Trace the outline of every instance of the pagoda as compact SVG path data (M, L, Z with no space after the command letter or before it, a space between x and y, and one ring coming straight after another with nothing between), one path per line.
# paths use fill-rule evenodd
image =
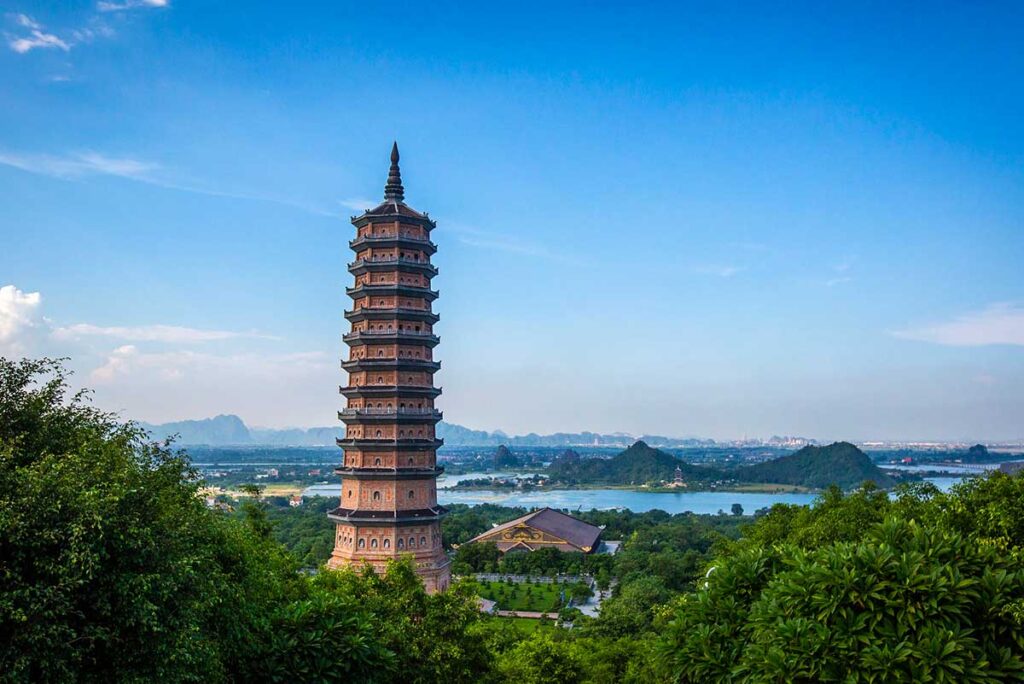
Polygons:
M336 524L335 548L327 565L332 568L368 565L380 574L389 560L410 557L428 592L444 591L450 582L449 562L442 546L440 521L447 511L437 503L436 479L442 471L436 464L436 450L443 442L435 436L435 426L442 416L433 403L442 390L434 386L433 375L441 367L432 354L439 341L432 328L440 318L431 308L439 293L431 288L431 279L439 273L429 259L437 250L429 235L436 222L405 204L397 143L393 147L383 203L352 219L357 235L350 243L356 259L347 267L355 282L346 292L353 300L352 310L344 312L352 330L342 337L350 352L341 365L348 374L348 385L339 388L348 405L338 415L345 425L345 436L337 442L344 452L343 464L334 471L343 478L340 505L327 514Z

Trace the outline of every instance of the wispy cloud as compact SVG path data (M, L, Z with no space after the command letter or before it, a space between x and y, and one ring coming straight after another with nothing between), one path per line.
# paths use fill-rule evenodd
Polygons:
M368 199L360 198L350 198L348 199L340 200L339 204L344 207L351 210L361 212L367 209L377 206L381 202Z
M894 336L903 339L922 341L949 346L962 346L966 347L996 345L1009 345L1024 346L1024 306L1011 303L994 303L980 311L965 314L947 322L892 332Z
M115 157L92 151L74 152L62 155L13 153L0 150L0 164L28 172L66 180L72 180L93 176L112 176L173 190L222 198L275 203L316 215L336 218L339 214L324 209L288 199L261 195L253 193L226 191L197 182L178 180L171 171L160 164L131 157Z
M170 4L168 0L126 0L123 2L112 2L100 0L97 4L97 9L101 12L113 12L130 10L134 9L161 8L169 7Z
M729 278L744 270L745 268L731 265L700 265L693 268L695 273L706 275L711 275L724 278Z
M222 340L242 338L279 339L271 336L255 332L243 332L216 330L207 330L187 327L156 324L156 325L129 327L103 327L85 323L56 328L52 334L58 339L70 339L86 337L107 337L136 342L159 342L177 344L191 344Z
M826 280L825 285L830 288L834 287L838 285L850 282L854 279L848 276L841 276Z
M64 39L53 33L48 33L40 23L28 15L24 14L14 14L13 19L15 24L23 31L22 35L9 37L9 46L15 52L21 54L27 53L35 49L58 49L67 52L72 48L69 39Z
M22 13L8 15L15 28L7 36L9 46L15 53L23 54L36 50L54 49L69 52L76 46L90 43L101 38L112 38L116 31L101 17L104 13L125 11L144 8L163 8L169 6L169 0L125 0L121 2L101 1L96 4L97 13L91 13L84 24L73 28L64 28L59 33L45 28L42 23L29 15Z
M149 182L153 182L148 175L161 167L156 164L131 158L111 157L91 151L73 153L63 156L39 154L19 154L0 151L0 164L16 168L33 173L66 179L94 175L109 175Z
M730 247L748 252L765 253L770 253L778 251L773 247L764 243L748 241L738 241L734 242L728 243Z
M485 231L472 227L457 224L453 225L449 224L444 228L455 234L457 240L462 244L475 248L510 253L550 260L568 264L583 264L585 260L574 254L565 254L553 251L544 246L532 243L515 238Z

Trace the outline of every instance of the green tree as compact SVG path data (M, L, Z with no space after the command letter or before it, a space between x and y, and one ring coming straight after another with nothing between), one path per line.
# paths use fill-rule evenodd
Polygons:
M994 682L1020 678L1024 672L1024 627L1012 609L1024 599L1024 577L1019 558L999 554L993 547L977 544L961 534L924 527L913 521L892 519L869 529L861 541L833 543L811 551L789 544L776 551L749 549L715 567L703 589L674 605L674 617L662 633L657 650L663 677L682 682L873 681Z
M67 394L67 375L59 361L0 361L0 671L11 681L179 681L222 680L244 669L244 662L252 658L269 614L300 589L289 560L277 545L258 539L220 514L207 510L198 495L199 479L182 455L146 442L144 432L88 405L85 393Z

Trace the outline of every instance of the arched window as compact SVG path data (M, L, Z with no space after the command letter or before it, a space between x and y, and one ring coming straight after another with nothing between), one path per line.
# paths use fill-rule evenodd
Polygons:
M397 542L397 548L400 549L404 549L404 540L400 538L399 538Z
M391 543L390 539L385 539L383 542L383 548L385 549L389 549L391 545Z
M381 495L380 491L374 491L372 495L373 502L374 501L380 501L381 499Z
M427 545L427 540L425 536L421 536L420 539L420 545L425 548Z
M410 465L410 466L415 464L415 461L413 457L409 457L408 461L408 465Z
M353 495L353 493L351 489L349 490L348 491L347 495L350 499Z
M375 458L374 463L375 466L377 466L381 465L381 460L378 456L378 458Z
M408 499L411 500L415 499L415 490L409 490L408 493Z
M370 544L371 548L376 549L378 546L378 540L375 538L371 540Z
M377 438L381 438L382 436L382 431L378 429L376 432L376 436Z
M365 547L365 540L364 538L360 538L358 542L358 548L360 549L364 549Z
M409 548L415 548L415 537L409 537L408 544Z

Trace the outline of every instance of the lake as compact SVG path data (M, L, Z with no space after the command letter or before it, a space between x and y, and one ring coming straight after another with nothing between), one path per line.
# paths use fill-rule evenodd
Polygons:
M438 488L438 500L442 505L455 504L479 505L484 503L529 508L551 507L559 509L580 510L625 508L637 513L658 509L673 514L687 512L702 514L716 514L720 510L730 512L732 504L739 503L748 515L757 510L778 503L805 505L814 501L816 494L797 493L705 492L649 492L615 489L546 490L542 491L492 490L455 490ZM310 496L340 496L340 483L309 486L302 494ZM961 479L957 477L926 478L944 491ZM459 478L483 476L477 473L470 473Z

